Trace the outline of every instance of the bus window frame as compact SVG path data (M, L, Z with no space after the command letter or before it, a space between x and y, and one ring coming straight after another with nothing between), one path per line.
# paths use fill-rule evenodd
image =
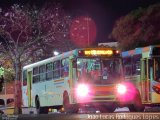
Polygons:
M154 81L159 82L160 82L160 77L158 79L155 77L157 77L156 73L157 74L156 64L157 60L155 60L159 58L160 60L160 57L155 57L153 58L154 60L154 74L153 72L154 76ZM160 68L158 67L158 74L159 74L160 74ZM160 66L160 62L159 61L158 66L159 66ZM159 77L160 75L158 75Z
M27 70L24 70L23 73L23 86L27 86Z
M50 62L46 64L46 79L48 81L53 79L53 62ZM50 69L49 67L51 67ZM48 67L48 66L50 66ZM49 68L49 69L48 68Z
M123 62L123 66L125 67L123 69L124 69L123 71L124 71L124 74L125 76L131 76L132 75L132 56L126 57L124 57L122 62ZM125 61L125 59L130 59L126 61L129 61L129 62L124 62ZM126 74L128 72L128 69L129 69L129 74ZM126 65L125 63L127 63ZM128 68L126 69L126 68ZM127 66L127 67L126 67ZM127 72L126 71L127 71Z
M60 66L61 66L60 69L62 71L60 73L61 78L68 77L69 76L69 57L66 58L64 58L61 60ZM63 63L64 61L65 63ZM67 64L66 64L67 63Z
M141 54L137 54L137 55L132 56L132 61L131 59L132 63L132 75L140 75L141 68L140 65L141 64L140 60L142 57L142 55ZM138 67L139 71L137 71L137 65L139 68Z
M59 79L61 74L60 71L61 73L60 67L61 69L61 60L56 60L58 61L54 61L53 64L53 79ZM57 63L59 64L55 66L55 63ZM56 74L57 74L57 75L56 76Z
M40 65L39 68L39 81L41 82L46 80L46 64L42 64L44 65Z
M33 69L33 83L36 83L40 82L39 70L39 66L35 67ZM38 73L37 71L35 74L34 69L37 69Z
M148 58L148 78L151 80L155 78L154 64L154 59L150 58ZM152 77L151 76L151 72L153 72ZM152 71L151 69L152 67Z

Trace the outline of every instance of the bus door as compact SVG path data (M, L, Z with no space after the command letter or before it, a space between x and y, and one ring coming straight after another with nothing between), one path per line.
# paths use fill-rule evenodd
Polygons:
M141 59L141 71L140 86L140 90L142 99L142 103L149 103L151 100L151 96L150 83L152 75L152 71L153 72L150 66L152 62L152 60L150 59Z
M32 106L31 101L32 97L31 93L32 85L32 71L27 71L27 86L28 100L28 107L31 107Z
M160 103L160 58L158 57L156 58L154 58L153 61L153 68L152 66L153 70L153 74L152 77L153 75L151 82L151 93L152 103Z
M71 93L71 102L74 103L76 102L74 98L76 98L74 96L74 90L73 90L75 86L77 79L77 64L76 59L71 59L69 64L71 69L70 69L69 73L70 73L69 77L70 75L69 79L70 77L70 86L71 90L73 93Z

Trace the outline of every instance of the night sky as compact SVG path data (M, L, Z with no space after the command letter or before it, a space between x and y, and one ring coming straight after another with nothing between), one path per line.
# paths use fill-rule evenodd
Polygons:
M74 17L83 16L88 16L92 18L95 21L97 29L97 35L96 39L97 43L100 42L106 42L113 41L108 39L108 36L111 32L116 20L122 16L123 16L130 12L131 11L140 7L146 8L147 7L150 5L160 2L159 0L0 0L0 6L3 7L7 7L15 3L24 4L28 3L33 5L34 4L38 6L42 6L45 2L50 1L56 1L61 2L64 8L67 13Z

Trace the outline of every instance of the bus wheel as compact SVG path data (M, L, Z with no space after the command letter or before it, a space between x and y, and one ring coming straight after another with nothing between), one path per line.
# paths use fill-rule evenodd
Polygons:
M100 105L99 108L100 112L105 113L107 112L108 113L114 112L116 108L116 107L113 103L112 105L108 106L110 105Z
M141 98L139 93L138 93L135 98L134 103L129 105L128 107L131 113L132 112L143 112L145 108L141 101Z
M99 109L101 113L105 113L109 111L108 110L105 106L100 105L102 106L99 106Z
M77 105L73 105L69 103L69 97L67 93L65 93L63 99L63 103L64 111L67 113L77 113L78 111L78 106Z
M109 112L111 113L115 111L116 107L117 106L113 105L111 106L107 106L108 113Z
M129 105L128 107L131 113L132 112L143 112L144 110L144 106L143 105L141 106L137 106L134 104Z
M40 104L39 97L36 97L35 102L35 103L37 114L40 114L41 113L41 109Z

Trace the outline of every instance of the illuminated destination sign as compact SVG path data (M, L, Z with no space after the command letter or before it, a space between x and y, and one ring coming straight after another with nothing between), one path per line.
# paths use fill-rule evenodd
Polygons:
M105 55L109 56L107 55L113 55L113 50L104 50L98 49L100 50L80 50L79 53L80 56L107 56Z
M85 50L84 53L86 55L112 55L113 53L113 51L111 50Z

